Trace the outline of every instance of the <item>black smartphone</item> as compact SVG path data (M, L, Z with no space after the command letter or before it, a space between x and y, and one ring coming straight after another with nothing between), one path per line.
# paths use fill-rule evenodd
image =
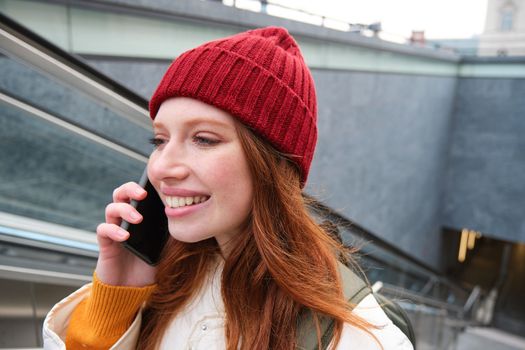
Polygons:
M143 220L137 224L132 224L122 219L121 227L129 232L130 236L126 241L122 242L124 246L148 264L153 266L158 264L162 250L169 236L167 218L165 212L165 207L157 192L150 182L147 175L147 167L139 181L139 185L143 187L147 193L146 198L140 201L133 200L129 203L143 216Z

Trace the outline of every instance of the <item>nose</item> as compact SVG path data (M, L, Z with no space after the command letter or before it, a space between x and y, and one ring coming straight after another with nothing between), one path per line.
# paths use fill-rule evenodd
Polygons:
M155 179L159 181L171 179L176 180L183 180L189 176L191 172L187 159L187 153L184 149L184 146L169 142L161 149L155 150L151 155L148 162L148 175L150 180Z

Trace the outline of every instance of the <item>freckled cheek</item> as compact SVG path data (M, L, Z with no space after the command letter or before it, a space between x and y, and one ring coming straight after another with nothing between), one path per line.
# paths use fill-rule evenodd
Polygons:
M240 175L238 167L235 163L231 162L228 157L222 157L214 160L213 164L209 164L206 167L207 170L205 175L209 180L216 190L218 189L230 187L234 183L239 180Z
M232 204L238 202L241 197L244 198L252 192L252 181L248 167L244 158L226 156L215 159L213 166L207 168L207 176L210 181L210 185L214 186L213 191L222 195L220 196L229 201L231 200Z

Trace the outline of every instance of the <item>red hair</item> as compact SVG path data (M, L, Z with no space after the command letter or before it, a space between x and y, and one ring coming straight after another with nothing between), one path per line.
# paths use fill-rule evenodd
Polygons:
M333 344L337 344L341 336L344 322L369 332L370 324L352 313L348 303L343 296L341 279L338 272L337 261L339 256L349 254L343 245L332 238L309 214L306 201L302 196L300 173L296 165L268 144L257 137L243 125L236 123L240 141L247 158L254 184L252 213L247 219L245 230L229 243L222 276L222 295L226 313L225 333L227 350L269 349L286 350L295 348L298 321L307 313L311 313L317 326L319 342L322 336L319 331L318 320L321 315L334 319ZM215 239L189 244L170 239L166 247L157 274L158 287L149 300L145 312L138 349L156 349L171 320L177 315L203 285L208 272L215 262L215 255L221 253Z

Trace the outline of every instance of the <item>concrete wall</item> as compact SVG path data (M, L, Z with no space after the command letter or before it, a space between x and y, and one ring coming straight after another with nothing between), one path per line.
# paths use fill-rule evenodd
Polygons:
M454 121L450 149L450 164L448 170L448 184L446 190L444 225L457 228L466 227L501 239L521 242L525 240L525 79L499 79L461 78L458 83L457 98L453 116Z
M14 18L22 24L65 50L84 55L144 59L161 59L170 60L199 43L234 34L251 28L269 26L285 26L298 42L309 66L338 69L348 69L415 74L453 75L457 73L459 56L448 52L397 44L346 32L337 31L249 11L241 10L210 1L116 0L93 1L79 0L70 3L59 0L0 0L0 12Z
M440 77L315 70L314 74L319 98L319 142L307 190L316 195L334 209L407 252L436 267L439 262L441 237L440 230L442 192L452 105L456 79Z

